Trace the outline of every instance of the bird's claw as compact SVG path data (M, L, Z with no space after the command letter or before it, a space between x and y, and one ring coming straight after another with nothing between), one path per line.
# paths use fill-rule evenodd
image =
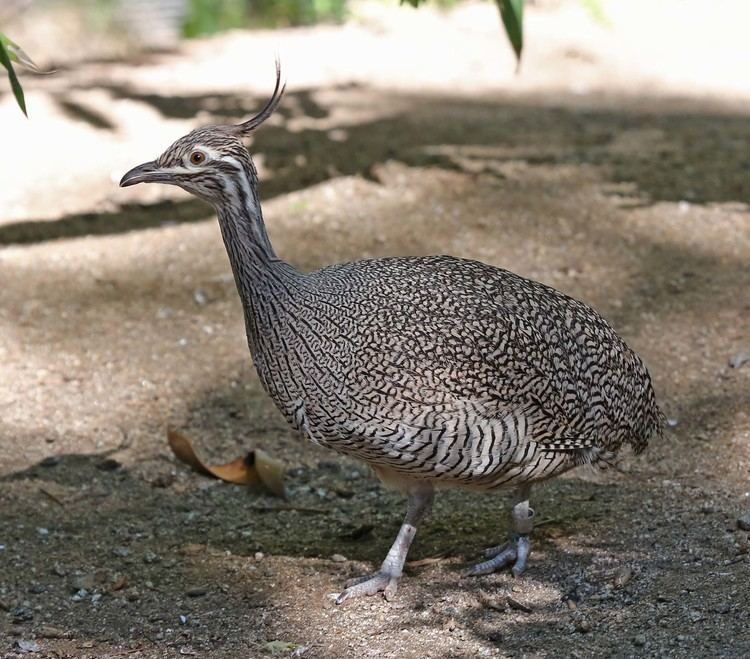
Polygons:
M488 559L473 566L466 572L465 576L476 576L490 574L512 563L511 573L518 578L525 571L531 547L530 537L526 534L519 534L512 540L504 545L491 548L485 551L485 555Z
M397 592L399 577L382 571L372 575L368 575L348 580L345 585L345 589L339 594L335 601L337 605L341 604L348 599L355 597L376 595L377 593L382 592L386 600L390 601Z

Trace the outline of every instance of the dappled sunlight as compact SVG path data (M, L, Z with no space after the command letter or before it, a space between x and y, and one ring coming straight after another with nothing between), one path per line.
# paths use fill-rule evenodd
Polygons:
M747 538L736 520L748 504L750 457L750 365L735 357L748 351L750 90L742 68L747 6L733 0L712 11L696 0L656 2L650 24L636 21L648 1L602 3L613 25L599 24L579 2L536 3L528 10L523 68L518 76L493 3L471 2L445 10L356 3L346 25L250 32L239 30L181 44L168 51L127 56L75 50L53 76L22 77L32 120L26 121L0 85L0 114L7 157L0 194L0 506L0 637L39 638L45 626L62 627L66 636L44 642L73 657L88 642L89 656L262 656L282 653L310 657L604 656L690 654L713 657L717 638L736 642L747 621ZM383 489L367 467L297 438L264 392L248 353L242 312L214 211L176 188L157 186L116 187L124 171L161 153L173 140L199 125L236 122L257 112L273 87L273 53L279 52L289 87L278 111L251 139L268 231L278 254L303 271L361 258L446 253L491 264L546 283L597 308L644 359L669 422L663 438L608 472L579 469L533 489L537 526L528 573L519 580L506 571L469 580L463 570L507 535L510 492L496 496L442 490L414 543L396 599L358 599L337 607L330 596L349 578L377 567L395 537L405 509L401 495ZM166 442L167 425L185 432L208 462L225 462L256 447L287 463L287 503L206 479L175 462Z

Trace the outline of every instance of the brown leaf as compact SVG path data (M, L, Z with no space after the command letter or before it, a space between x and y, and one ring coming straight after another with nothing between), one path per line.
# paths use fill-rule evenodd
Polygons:
M270 456L260 449L251 450L243 457L239 457L229 463L217 465L206 465L198 456L193 449L191 441L183 434L173 429L167 429L168 442L176 457L202 474L215 477L227 482L254 487L261 487L282 498L286 498L283 480L284 472L284 466L282 462Z

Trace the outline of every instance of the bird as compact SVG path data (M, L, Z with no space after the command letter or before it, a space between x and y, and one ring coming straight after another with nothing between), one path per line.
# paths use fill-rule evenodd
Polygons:
M640 454L651 439L662 435L663 419L645 363L592 307L548 286L486 263L451 256L395 257L358 260L303 273L277 255L267 233L260 202L258 174L244 140L275 112L286 89L277 59L275 89L259 113L239 124L201 126L175 142L155 160L134 167L121 178L120 187L150 182L177 185L214 207L243 310L248 346L261 384L290 425L312 442L369 464L384 486L403 493L408 503L404 521L379 570L346 583L335 602L382 593L387 600L395 596L408 552L421 521L431 509L436 489L459 488L484 493L513 489L508 543L488 550L483 561L466 571L469 576L488 574L507 567L518 577L527 569L535 512L530 503L531 487L582 465L610 467L625 446Z

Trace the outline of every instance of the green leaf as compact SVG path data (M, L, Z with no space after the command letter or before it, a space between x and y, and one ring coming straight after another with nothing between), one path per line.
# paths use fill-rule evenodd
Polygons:
M411 5L411 6L416 8L422 3L426 1L427 0L400 0L400 5L407 4Z
M5 41L6 37L0 40L0 64L2 64L7 71L12 90L19 106L25 115L28 117L23 91L12 65L10 56L7 49Z
M524 0L496 0L507 35L515 53L519 66L523 47L523 16Z
M0 42L4 45L10 60L16 62L37 74L47 74L54 73L54 70L43 71L18 44L14 42L4 34L0 33Z

